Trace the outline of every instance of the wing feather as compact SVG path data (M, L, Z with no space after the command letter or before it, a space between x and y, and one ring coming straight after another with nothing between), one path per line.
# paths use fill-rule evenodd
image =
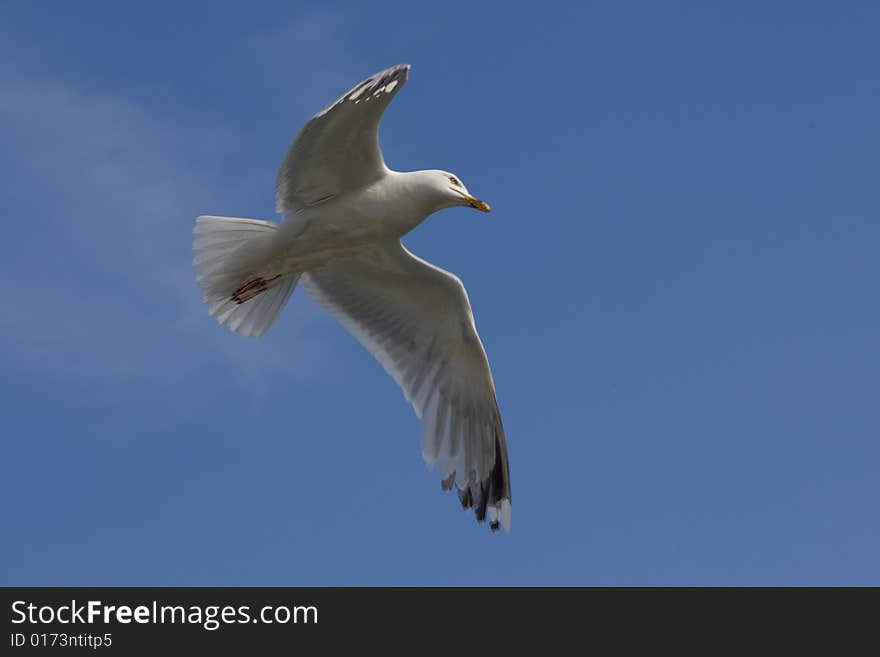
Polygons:
M506 443L487 357L476 330L467 294L459 278L414 256L397 241L349 258L335 260L303 275L303 285L317 302L337 318L376 358L399 385L423 423L422 454L429 466L437 465L444 478L455 482L463 505L473 507L480 522L489 513L492 529L510 524L510 487Z
M276 181L276 208L278 212L289 213L320 203L344 192L364 186L378 179L386 169L378 140L378 127L383 113L393 97L405 85L410 65L399 65L379 72L363 81L313 117L298 133L281 164Z

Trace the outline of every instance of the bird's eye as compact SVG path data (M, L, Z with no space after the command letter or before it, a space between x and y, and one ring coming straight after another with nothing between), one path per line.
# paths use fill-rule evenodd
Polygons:
M452 184L456 186L461 186L461 184L458 180L458 179L453 176L450 176L449 179Z

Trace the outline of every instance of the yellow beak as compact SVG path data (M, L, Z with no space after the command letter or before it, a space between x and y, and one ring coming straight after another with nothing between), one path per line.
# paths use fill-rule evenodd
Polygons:
M471 197L466 197L468 201L470 206L483 212L489 213L491 209L490 206L486 203L478 199Z

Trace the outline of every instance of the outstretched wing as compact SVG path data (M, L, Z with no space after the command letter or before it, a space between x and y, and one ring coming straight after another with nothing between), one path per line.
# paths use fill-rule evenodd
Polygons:
M493 531L500 525L510 529L511 499L506 443L487 357L476 330L466 291L457 277L414 256L396 241L349 258L339 259L302 275L303 285L320 305L336 317L380 362L401 387L423 423L422 453L429 466L437 463L444 477L444 490L456 484L463 507L473 508L480 522L488 515Z
M293 212L377 180L386 169L378 141L378 128L383 112L393 97L406 81L410 65L398 65L375 74L358 85L313 117L296 136L281 165L276 182L276 208L278 212Z

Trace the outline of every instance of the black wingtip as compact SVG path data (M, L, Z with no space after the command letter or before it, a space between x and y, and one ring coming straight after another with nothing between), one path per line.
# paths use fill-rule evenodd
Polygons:
M461 487L455 484L455 472L441 482L441 486L444 491L449 490L455 485L463 509L473 508L477 522L482 524L486 520L487 512L491 509L489 526L493 533L500 529L503 520L506 529L509 521L510 497L509 476L501 442L496 439L495 462L492 469L484 480L480 481L472 479Z

